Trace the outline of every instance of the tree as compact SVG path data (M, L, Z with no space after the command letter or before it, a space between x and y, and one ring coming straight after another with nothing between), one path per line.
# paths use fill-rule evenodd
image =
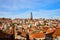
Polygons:
M13 22L11 25L13 34L15 34L15 26Z
M11 24L12 30L13 35L12 33L11 38L12 39L16 38L15 37L14 34L15 36L15 27L14 23Z
M0 25L2 25L2 22L0 22Z

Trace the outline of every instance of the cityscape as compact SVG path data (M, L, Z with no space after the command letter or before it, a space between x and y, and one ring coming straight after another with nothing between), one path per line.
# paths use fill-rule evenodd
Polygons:
M0 18L0 39L3 40L60 40L60 20L58 19L44 19L46 18L33 19L33 16L31 11L30 16L30 18L23 19L17 18L13 19L13 20L9 18Z
M0 0L0 40L60 40L60 0Z

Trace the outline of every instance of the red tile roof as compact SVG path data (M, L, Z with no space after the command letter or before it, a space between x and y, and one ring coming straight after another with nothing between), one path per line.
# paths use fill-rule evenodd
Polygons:
M51 30L48 29L46 32L46 34L53 33L55 31L53 29Z
M26 34L27 33L22 30L19 31L22 33L21 36L25 36Z
M46 36L44 35L46 34L37 32L32 34L31 33L30 38L44 38Z

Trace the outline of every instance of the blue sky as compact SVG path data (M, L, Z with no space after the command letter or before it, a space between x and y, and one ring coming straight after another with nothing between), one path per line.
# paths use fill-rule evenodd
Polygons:
M30 16L30 12L34 13L33 14L33 17L36 18L42 18L40 17L45 18L49 18L53 17L56 18L60 18L60 0L0 0L0 17L13 18L29 18Z

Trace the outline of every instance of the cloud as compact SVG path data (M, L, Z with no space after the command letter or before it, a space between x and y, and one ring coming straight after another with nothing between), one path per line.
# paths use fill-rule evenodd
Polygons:
M36 11L32 11L33 15L34 18L52 18L50 17L60 18L60 9L56 9L58 10L42 10ZM30 13L31 11L27 11L23 13L12 14L14 13L10 12L0 12L0 17L2 15L4 17L8 17L13 19L16 18L30 18Z
M50 4L57 3L55 2L60 2L60 0L55 1L57 0L3 0L1 1L0 2L1 7L0 5L1 8L6 8L8 10L16 10L23 9L26 8L24 9L30 8L28 9L33 9L37 8L38 5L39 8L44 7Z
M41 17L46 18L56 17L56 18L60 17L60 9L55 9L57 10L41 10L33 12L35 18L37 18Z
M34 18L44 17L48 18L49 17L60 17L59 14L60 16L60 9L51 10L46 10L45 8L48 8L49 9L50 6L50 9L52 4L52 8L53 7L52 3L53 4L60 2L60 0L0 0L0 17L4 17L17 18L17 17L21 18L29 18L31 10L33 13ZM23 17L23 16L24 16L25 17ZM49 7L48 7L48 6L49 6Z

